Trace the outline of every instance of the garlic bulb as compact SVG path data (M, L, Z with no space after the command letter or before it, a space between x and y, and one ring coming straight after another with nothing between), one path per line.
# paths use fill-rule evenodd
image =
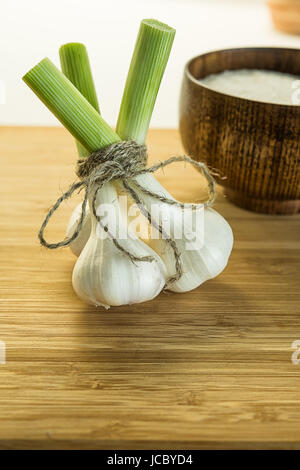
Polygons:
M144 302L152 299L158 295L165 285L166 270L164 264L155 252L132 233L130 233L121 215L117 198L117 193L113 184L107 182L98 193L96 203L97 208L104 204L108 204L115 209L108 211L105 223L109 231L117 223L119 232L125 233L126 236L118 241L122 247L137 257L152 257L154 261L140 261L132 262L128 256L120 251L115 245L112 239L104 234L104 230L92 215L91 220L91 234L75 265L72 279L74 290L81 299L89 303L106 307Z
M186 226L182 231L182 208L159 201L160 212L162 221L167 220L170 228L168 233L175 241L178 249L181 254L180 258L183 270L183 274L179 280L170 285L168 289L175 292L185 292L194 289L207 280L215 277L223 271L227 264L233 245L233 236L231 228L224 218L214 210L209 208L203 208L203 218L200 225L196 216L196 211L191 211L191 227L187 227L194 233L204 229L203 239L192 243L187 237L189 230L186 231ZM175 274L175 270L174 255L173 251L166 241L160 238L157 239L153 238L149 238L149 244L163 260L167 269L167 278ZM141 185L151 191L173 200L175 200L152 175L146 174L136 177L136 181ZM149 211L151 211L151 205L159 203L156 199L141 192L136 186L135 189L141 199ZM180 238L175 237L178 233L182 234ZM188 244L192 245L192 249L187 249ZM164 221L162 225L164 228Z
M211 208L204 208L203 221L198 228L198 220L195 212L192 213L191 228L193 233L204 230L204 235L202 241L194 244L193 249L187 250L185 245L191 242L185 236L185 231L182 231L182 208L158 201L150 196L146 195L135 185L135 190L150 212L152 204L159 204L161 220L168 220L171 230L169 234L175 241L181 256L181 262L183 270L183 274L181 278L170 286L169 290L176 292L185 292L194 289L206 281L219 275L226 267L233 245L233 235L230 226L222 216ZM175 273L174 253L165 240L149 238L149 245L162 259L166 267L166 280ZM169 199L175 200L168 192L156 179L152 174L147 173L137 177L130 182L134 185L135 180L142 186L157 194L164 196ZM78 238L71 245L72 253L79 255L88 238L91 216L87 213L83 229ZM71 218L68 229L69 236L73 233L80 214L80 207L77 206ZM116 187L122 191L121 183L116 181ZM182 232L182 237L178 239L175 234Z
M70 248L74 255L79 256L81 252L86 244L90 236L91 230L91 219L88 206L87 204L85 218L81 229L79 234L75 240L70 243ZM66 235L69 239L73 234L77 226L81 215L82 203L80 203L74 210L70 218L67 228Z

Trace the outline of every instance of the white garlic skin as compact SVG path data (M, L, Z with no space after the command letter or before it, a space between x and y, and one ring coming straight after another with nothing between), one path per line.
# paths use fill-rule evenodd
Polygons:
M169 290L176 292L186 292L195 289L204 282L217 276L223 271L227 264L233 245L233 236L232 231L229 225L222 216L215 211L209 208L204 210L204 241L198 249L188 250L185 249L186 240L176 240L176 244L178 249L181 254L181 261L183 272L182 277L177 281L168 287ZM168 276L174 275L175 270L174 253L164 240L151 240L150 245L160 256L166 265Z
M181 256L180 258L183 271L183 275L180 279L169 286L168 290L176 292L185 292L196 288L204 282L217 276L223 271L227 264L233 245L233 234L230 226L222 216L211 208L204 208L204 238L203 243L195 244L195 249L191 250L186 250L186 243L190 241L183 237L180 239L175 239L176 244ZM175 274L175 262L174 253L165 240L151 238L149 244L162 259L167 269L167 278ZM174 200L174 199L153 176L149 174L145 174L136 178L138 183L152 191ZM180 215L182 209L177 206L171 206L160 202L163 212L169 213L175 228L177 223L182 224L182 219ZM151 208L151 204L157 203L157 200L140 192L136 186L136 190L149 211ZM172 237L172 230L169 235Z
M86 244L89 238L91 231L91 219L89 207L87 204L86 208L86 212L84 222L81 230L77 238L69 245L71 250L74 255L78 257ZM139 183L145 187L151 186L151 190L170 199L174 199L165 189L155 178L152 174L146 174L135 178ZM71 215L67 228L66 234L68 238L72 236L78 224L79 219L81 214L82 202L76 206ZM124 187L120 181L116 181L115 185L118 190L124 192Z
M88 303L99 306L109 307L144 302L152 299L160 293L165 284L166 269L158 255L148 246L132 234L125 239L119 240L120 244L128 251L136 256L151 256L155 259L151 262L143 261L132 262L126 254L121 253L110 238L99 238L98 230L102 230L94 217L92 217L92 227L90 236L75 265L72 280L74 290L81 299ZM106 203L114 204L118 211L117 193L112 183L106 183L99 193L97 199L97 204ZM110 226L109 219L106 225Z
M88 204L86 210L86 214L84 220L83 225L79 234L75 240L70 243L70 248L73 254L78 257L86 244L90 236L91 230L91 219ZM68 238L72 236L78 224L81 213L82 203L80 203L74 210L70 218L67 228L66 234Z

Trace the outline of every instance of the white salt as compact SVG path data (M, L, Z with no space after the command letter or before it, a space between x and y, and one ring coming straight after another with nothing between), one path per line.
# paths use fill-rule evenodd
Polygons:
M223 71L225 72L210 75L198 81L211 89L227 94L238 97L245 98L252 100L271 103L291 105L300 105L300 77L293 75L269 70L245 69Z

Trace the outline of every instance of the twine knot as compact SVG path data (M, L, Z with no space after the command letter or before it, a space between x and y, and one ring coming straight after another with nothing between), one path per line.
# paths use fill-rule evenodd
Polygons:
M121 141L112 144L108 147L95 151L87 158L82 159L77 162L78 165L76 174L81 179L89 178L93 179L110 179L131 178L137 175L142 170L146 168L147 160L147 149L145 145L140 145L133 141Z
M69 245L79 236L85 219L87 203L91 195L90 206L93 215L111 239L119 251L129 257L132 262L138 262L142 261L151 262L155 260L152 256L138 257L126 250L110 232L108 227L104 225L97 211L96 202L98 193L105 183L115 180L121 180L125 190L132 198L151 225L162 235L173 251L175 262L175 274L167 280L166 287L180 279L183 273L180 257L181 255L174 240L165 232L162 224L154 221L137 191L164 203L177 206L183 209L188 208L192 210L199 208L199 204L184 204L151 191L138 183L135 178L139 175L147 173L152 173L172 163L185 161L200 169L208 182L209 192L209 199L202 204L207 207L213 203L215 198L215 184L213 176L203 162L197 162L187 156L172 157L162 162L147 168L147 149L145 145L140 145L134 141L120 141L92 153L87 158L78 160L77 173L79 181L74 183L55 203L49 211L43 222L38 235L41 244L50 249L54 249ZM44 231L53 213L58 209L62 202L71 197L74 192L85 187L85 193L82 205L81 214L73 235L57 243L48 243L44 237Z

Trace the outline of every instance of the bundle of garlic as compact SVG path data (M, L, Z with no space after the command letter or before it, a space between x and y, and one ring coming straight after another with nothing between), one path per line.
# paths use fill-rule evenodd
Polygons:
M223 217L209 207L214 200L214 182L205 165L197 163L187 157L176 157L150 168L146 168L147 152L144 144L160 83L167 63L175 34L175 30L155 20L142 20L123 95L116 131L112 130L101 116L86 50L83 45L75 43L68 44L59 49L63 74L46 57L24 76L24 80L76 139L80 158L77 173L80 178L54 205L48 213L39 233L40 242L49 248L56 248L69 245L78 259L73 270L73 287L79 297L89 303L106 307L142 302L155 298L164 288L176 292L184 292L194 289L205 281L218 275L226 267L233 243L233 235L230 227ZM209 183L210 198L206 203L185 205L175 200L155 178L152 172L170 163L184 160L201 168ZM44 237L44 230L51 216L63 201L82 188L86 189L84 200L74 211L69 222L66 239L57 243L48 243ZM121 209L118 197L125 192L149 222L152 231L147 243L131 230L128 212ZM183 224L187 208L189 213L188 226L183 231ZM152 207L159 205L159 213L153 216ZM109 207L104 218L102 210ZM190 234L196 235L191 243Z

